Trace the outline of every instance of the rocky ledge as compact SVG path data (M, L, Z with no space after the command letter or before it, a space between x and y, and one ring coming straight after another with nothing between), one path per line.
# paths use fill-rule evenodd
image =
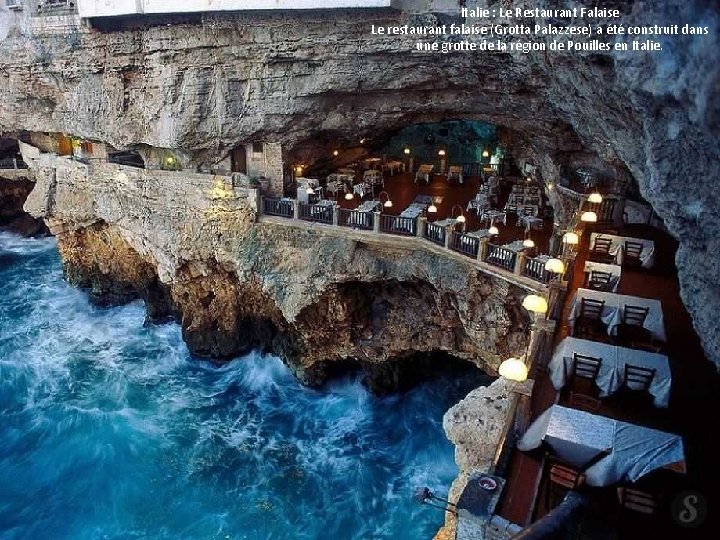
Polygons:
M86 164L49 154L42 154L23 144L26 159L35 171L37 183L25 206L37 218L44 218L57 236L67 280L88 289L95 300L105 305L143 298L151 320L178 319L189 348L197 356L225 360L260 346L282 357L305 383L319 384L339 369L362 368L375 391L393 391L436 366L456 359L469 360L488 373L494 373L501 360L526 349L528 316L520 306L526 290L497 276L482 272L468 258L447 256L403 238L353 232L288 220L257 222L258 190L234 185L228 177L139 169L107 163Z

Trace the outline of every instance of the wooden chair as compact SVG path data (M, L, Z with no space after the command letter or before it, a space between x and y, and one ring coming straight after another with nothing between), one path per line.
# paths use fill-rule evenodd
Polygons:
M643 248L643 244L641 243L630 241L626 241L624 245L623 266L626 266L634 268L642 268L642 262L640 258Z
M611 273L600 271L592 270L589 275L587 286L589 289L608 292L612 292L613 286L612 282L613 276Z
M660 497L651 493L633 488L627 487L618 487L617 490L619 502L622 509L647 515L652 515L656 513L660 504Z
M585 475L578 469L553 457L547 457L548 466L547 471L546 503L548 510L556 507L564 498L567 493L572 490L576 490L584 484L585 480Z
M612 239L598 236L595 241L590 251L590 259L594 261L606 263L615 263L615 257L609 253L612 243Z
M569 394L568 405L573 408L593 413L599 411L601 404L599 397L599 389L596 384L597 376L603 359L582 355L575 353L573 360L573 373L568 384Z
M652 368L648 368L627 364L625 367L624 386L634 392L648 392L654 378L656 370Z
M577 337L589 339L603 340L606 337L605 326L601 318L605 303L604 301L582 298L580 306L580 313L575 322L573 335Z
M649 308L629 305L624 306L621 322L614 330L614 335L619 345L634 348L634 344L652 343L652 333L643 326L649 312Z

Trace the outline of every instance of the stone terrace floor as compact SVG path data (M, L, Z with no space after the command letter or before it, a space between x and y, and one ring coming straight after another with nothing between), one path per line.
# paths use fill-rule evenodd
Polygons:
M448 184L445 175L435 174L430 183L420 182L416 184L411 173L401 173L389 177L386 172L384 188L376 189L376 198L380 191L386 191L393 203L393 208L383 210L383 214L398 215L410 204L418 194L426 194L435 197L442 197L442 202L437 205L438 211L436 216L428 215L428 221L435 221L458 215L458 208L453 209L456 204L460 206L466 218L465 230L468 232L489 227L488 223L480 223L474 211L466 212L467 202L474 198L481 184L481 178L477 176L465 176L463 184ZM492 243L505 244L524 237L524 228L516 226L516 217L509 214L506 227L497 222L500 234ZM552 219L545 219L544 228L540 230L533 230L531 236L536 243L535 254L548 253L549 241L552 230ZM359 205L358 197L351 201L345 201L343 193L338 193L337 201L341 208L353 209ZM510 186L503 186L498 199L497 208L503 209L510 193ZM364 200L369 200L373 198L367 195ZM326 197L332 198L332 194Z
M648 226L626 226L619 234L653 239L656 244L656 264L652 271L624 269L618 293L658 299L662 304L668 342L668 349L673 379L670 405L669 409L656 409L650 414L641 415L627 407L603 405L599 414L680 434L684 439L688 475L661 471L648 477L649 483L671 495L685 489L697 490L711 501L711 507L717 508L718 488L715 484L720 456L720 439L717 432L720 422L720 379L714 365L706 359L690 317L681 301L674 259L677 244L669 235ZM658 538L717 538L718 514L712 512L702 529L681 529L673 524L667 507L655 519L648 521L618 515L615 490L611 488L591 490L592 509L585 522L581 538L635 538L640 530L643 537ZM548 512L544 504L545 481L542 477L542 455L514 451L511 457L508 480L498 514L515 523L526 525ZM556 335L555 345L568 335L567 318L573 293L584 281L583 267L589 251L589 234L585 233L582 239L559 330ZM532 418L536 417L555 402L562 402L546 374L538 375L531 402Z

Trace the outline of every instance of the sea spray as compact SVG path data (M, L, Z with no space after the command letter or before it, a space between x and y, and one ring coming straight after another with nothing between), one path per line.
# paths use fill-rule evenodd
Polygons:
M83 292L64 283L54 240L27 240L0 233L0 479L0 536L4 539L47 538L58 539L314 539L318 538L397 539L432 538L444 515L413 500L414 488L427 485L437 494L445 494L456 473L452 448L441 429L441 414L467 390L451 379L438 380L403 395L375 398L354 378L337 380L321 390L302 387L278 359L255 353L221 367L189 357L178 325L143 326L144 308L141 303L103 309L91 305Z

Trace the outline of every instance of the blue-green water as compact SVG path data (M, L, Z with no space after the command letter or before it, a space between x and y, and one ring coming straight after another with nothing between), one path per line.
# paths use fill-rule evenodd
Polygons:
M355 379L340 380L320 391L302 387L277 358L253 354L220 367L190 357L177 325L143 326L144 306L139 303L104 310L91 305L84 294L64 283L54 240L28 240L0 232L0 539L19 539L389 539L430 539L442 521L443 513L419 504L413 499L415 488L426 485L444 495L456 472L452 447L441 430L442 413L461 397L456 382L437 380L398 397L375 398Z

